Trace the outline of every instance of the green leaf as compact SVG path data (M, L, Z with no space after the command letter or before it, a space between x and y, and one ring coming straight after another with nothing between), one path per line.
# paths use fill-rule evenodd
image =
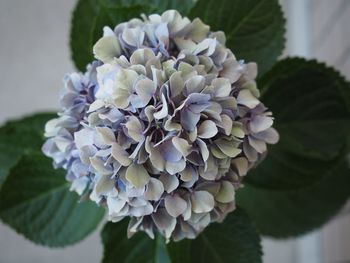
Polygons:
M331 219L344 205L350 196L350 172L348 163L342 158L337 165L328 170L324 170L324 175L320 175L323 179L318 183L307 188L291 191L272 191L256 188L248 184L242 189L238 191L237 200L238 204L244 208L255 223L262 234L279 238L301 235L320 227Z
M94 230L102 219L105 211L92 202L83 202L79 203L79 198L77 194L69 191L69 185L65 178L65 171L61 170L54 170L52 167L52 160L45 157L39 152L32 152L23 156L14 168L12 168L0 192L0 218L7 224L18 232L35 243L52 247L63 247L78 242L84 238Z
M142 13L148 14L153 13L161 13L168 9L177 9L185 15L193 5L193 0L151 0L147 1L141 0L79 0L74 10L72 19L70 43L71 51L73 60L77 68L81 71L85 71L87 64L92 62L94 59L92 51L93 50L93 46L102 35L104 25L113 28L120 23L125 22L133 18L139 18Z
M266 159L255 169L248 174L246 182L258 187L280 190L287 189L295 189L311 185L319 181L328 169L334 165L346 146L346 139L350 132L350 84L335 70L315 61L307 61L303 59L295 58L283 60L276 64L270 72L263 76L259 84L262 89L262 99L266 106L272 111L275 118L274 127L280 132L280 142L270 148Z
M260 242L260 238L246 213L242 209L238 208L235 211L228 215L223 223L214 223L207 228L200 236L193 240L186 240L175 243L171 243L168 247L172 263L188 263L193 262L210 263L214 262L237 263L249 263L262 262L261 258L262 254Z
M50 119L54 118L56 114L48 113L41 113L29 116L28 116L19 120L11 121L4 124L0 129L0 187L8 174L10 169L19 161L21 156L25 153L35 150L40 151L41 148L44 142L44 135L43 137L45 123Z
M155 240L150 239L146 234L141 232L136 234L130 239L127 238L128 219L125 219L118 223L112 223L110 222L106 224L101 234L104 247L103 263L112 263L116 262L131 263L137 262L152 263L170 263L170 261L163 238L158 235Z
M244 211L238 208L233 213L229 214L223 223L215 223L210 226L198 237L194 240L185 240L178 242L171 242L165 247L164 240L158 236L155 240L151 240L145 233L138 233L130 239L127 239L127 220L117 223L107 223L102 232L102 238L104 246L104 263L115 262L131 263L135 262L158 263L166 263L170 262L169 255L172 263L186 263L195 262L208 263L216 262L249 263L262 262L261 257L262 253L261 251L260 238L250 220Z
M146 5L150 7L151 7L152 12L158 13L159 14L167 10L174 9L178 11L183 15L187 15L190 10L194 5L196 0L146 0L148 1L142 0L106 0L108 1L112 4L114 4L120 6L129 7L135 5Z
M275 63L278 57L282 52L284 48L285 21L278 0L247 0L243 1L239 0L199 0L190 13L191 18L200 17L206 23L211 26L211 30L223 30L226 34L227 40L226 45L231 49L238 59L243 59L246 61L254 61L258 63L259 73L263 74Z

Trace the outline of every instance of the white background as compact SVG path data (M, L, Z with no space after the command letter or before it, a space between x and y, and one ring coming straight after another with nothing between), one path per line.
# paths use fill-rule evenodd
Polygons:
M41 111L58 108L58 93L62 83L62 78L65 73L73 70L68 47L70 17L75 1L71 0L0 0L0 123L10 118L16 117L36 111ZM350 0L284 0L283 4L288 18L288 43L285 55L300 55L308 57L316 57L337 67L349 78L350 74L350 45L349 41L350 31ZM264 262L269 263L350 263L350 222L349 209L345 209L338 217L320 231L302 238L283 241L264 239L264 245L265 255ZM44 263L79 262L94 263L100 261L102 254L101 243L97 232L81 243L72 247L54 250L34 245L17 234L12 230L0 223L0 263Z

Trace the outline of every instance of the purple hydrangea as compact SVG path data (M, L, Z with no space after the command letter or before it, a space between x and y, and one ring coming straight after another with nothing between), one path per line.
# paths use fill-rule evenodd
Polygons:
M225 36L223 32L214 32L198 18L192 21L182 17L177 11L171 10L159 15L152 15L117 25L115 29L104 28L104 36L93 46L96 60L84 75L74 73L66 77L61 99L62 110L58 118L48 122L46 128L47 141L43 148L45 154L53 158L56 167L62 167L67 170L67 179L72 182L72 189L81 194L86 193L97 203L107 207L109 220L116 222L130 216L128 231L130 237L139 230L145 231L152 239L155 232L160 232L167 239L180 240L184 238L194 238L211 222L222 221L228 213L235 209L235 193L249 169L257 164L266 153L266 145L278 142L278 133L272 128L273 120L272 114L259 100L259 91L256 86L257 67L255 63L246 63L237 60L231 50L225 47Z

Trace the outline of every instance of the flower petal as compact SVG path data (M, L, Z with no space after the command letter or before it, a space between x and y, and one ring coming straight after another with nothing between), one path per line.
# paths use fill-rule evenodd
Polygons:
M173 137L172 139L172 143L177 150L178 151L182 154L183 157L185 157L189 154L191 147L187 141L188 140L186 140L182 138L177 137Z
M228 203L234 201L235 197L235 192L234 187L231 182L225 181L223 181L222 180L220 189L218 193L215 197L215 199L219 202L224 203Z
M113 143L112 146L112 151L111 153L112 155L120 164L124 166L128 166L130 165L132 161L129 157L129 155L119 144L115 143Z
M209 192L205 191L195 191L191 196L192 211L196 213L206 213L211 211L214 207L215 201L214 203L214 198Z
M234 142L221 139L217 140L216 139L215 143L222 152L226 155L232 158L237 156L237 155L241 153L241 149L237 148L237 147Z
M255 108L260 102L248 89L244 89L239 92L237 99L238 104L246 106L251 109Z
M253 118L249 125L252 132L255 133L261 132L268 129L268 128L272 126L273 122L273 121L272 117L258 115L258 116L253 117Z
M162 195L164 192L164 188L163 183L159 180L155 178L151 177L146 187L145 196L146 199L148 200L155 201L159 200Z
M114 141L115 143L116 139L114 133L111 128L105 127L97 127L96 129L101 137L102 137L102 140L106 143L104 144L111 145Z
M215 96L218 97L226 97L230 95L231 89L231 85L230 81L226 78L215 78L212 82L213 88L214 86Z
M129 116L129 118L125 125L127 131L127 135L135 141L138 142L142 140L143 138L143 133L142 135L143 130L142 125L140 121L137 117L133 116Z
M143 187L149 182L150 178L149 174L143 166L143 165L132 164L127 168L126 173L126 179L137 188L141 188Z
M168 114L168 107L166 99L164 94L161 95L162 105L162 109L159 111L155 113L154 114L154 118L157 119L161 119L165 118Z
M217 134L218 130L216 125L213 121L209 120L205 120L207 121L202 122L199 127L198 130L198 137L205 139L208 139L213 137Z
M159 178L159 180L163 183L164 189L167 193L171 193L173 191L179 186L179 182L178 178L174 175L166 174L162 174Z
M100 60L105 63L108 63L112 61L114 57L119 57L121 54L121 48L116 36L104 36L97 41L93 48L93 52L96 58Z
M176 195L167 195L164 200L165 207L168 213L172 216L176 218L177 217L183 213L184 213L187 207L187 204L185 200L181 198L178 194L174 194Z

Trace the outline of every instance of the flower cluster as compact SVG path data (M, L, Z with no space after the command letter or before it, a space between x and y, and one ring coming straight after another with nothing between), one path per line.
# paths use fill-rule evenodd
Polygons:
M45 154L53 158L55 166L67 169L67 179L72 181L72 189L81 194L89 195L95 202L108 207L109 219L115 223L126 217L131 217L128 229L129 236L142 229L152 238L157 231L169 239L195 238L209 223L223 220L227 214L235 208L235 190L239 188L243 177L265 154L267 145L278 142L278 133L272 128L273 120L271 114L259 100L259 93L254 80L257 74L256 64L237 61L234 55L225 45L225 36L223 32L210 32L210 28L199 19L190 20L182 17L178 12L171 10L159 15L152 15L120 24L114 30L104 27L104 35L94 46L95 60L84 76L74 73L66 77L61 102L63 110L58 118L48 122L46 128L47 141L43 147Z

